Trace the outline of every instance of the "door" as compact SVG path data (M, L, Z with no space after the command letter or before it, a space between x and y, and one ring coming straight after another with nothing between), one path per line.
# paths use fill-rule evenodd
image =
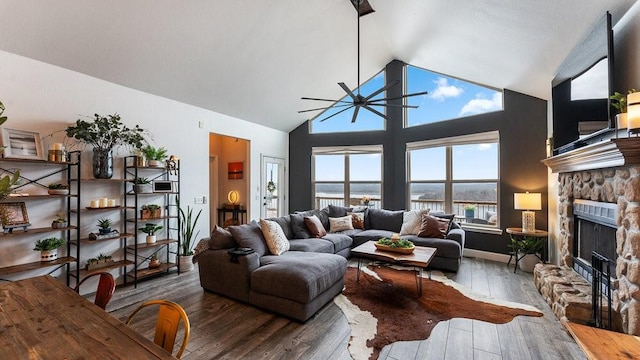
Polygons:
M262 163L261 198L262 202L261 209L261 218L271 218L285 215L286 186L285 179L285 159L267 156L262 156Z

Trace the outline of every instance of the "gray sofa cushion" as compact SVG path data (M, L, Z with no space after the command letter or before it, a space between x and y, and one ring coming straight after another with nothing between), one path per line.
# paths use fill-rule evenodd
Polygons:
M329 241L333 243L333 253L337 253L344 249L352 247L353 239L349 236L344 234L336 233L331 233L324 236L323 235L323 239Z
M251 273L251 287L253 291L293 300L300 303L307 303L341 280L346 271L347 259L333 254L309 253L289 251L279 256L268 255L261 258L261 266Z
M209 243L209 249L226 249L231 248L238 247L237 243L230 232L221 227L216 225L211 233Z
M323 209L315 209L302 212L296 212L296 214L299 214L305 216L310 216L314 215L318 217L320 220L324 228L327 229L329 228L329 211L328 207Z
M274 218L270 218L266 220L269 220L274 221L279 224L283 231L286 237L289 239L295 238L294 234L291 227L291 219L289 215L285 215L285 216Z
M352 212L353 209L350 207L346 207L338 206L330 204L329 206L328 204L328 216L333 218L342 217L346 216L348 212Z
M304 221L305 215L301 214L290 214L291 223L291 227L293 234L293 238L302 239L306 239L312 237Z
M407 235L402 237L403 238L411 241L417 246L432 247L437 248L436 256L441 257L457 259L461 256L461 245L457 241L448 239L444 239L430 238L419 237L415 235Z
M314 252L321 253L327 253L334 254L334 244L330 241L322 239L316 238L308 238L304 239L290 239L290 251Z
M386 230L398 233L402 226L404 211L401 210L397 211L393 211L382 209L369 209L365 217L365 230L373 229L382 230Z
M393 231L373 229L368 229L370 230L365 230L358 233L354 235L353 247L358 246L368 241L376 241L383 237L390 238L393 233Z
M263 256L269 252L259 225L254 220L251 223L237 226L230 226L229 230L240 247L246 247L254 249L259 256Z

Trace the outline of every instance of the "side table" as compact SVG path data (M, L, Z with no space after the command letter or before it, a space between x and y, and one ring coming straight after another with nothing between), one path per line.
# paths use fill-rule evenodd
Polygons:
M506 229L506 231L510 236L513 241L520 241L526 237L533 237L538 239L538 241L544 241L543 246L542 256L535 254L543 263L547 260L548 255L548 232L543 230L539 230L537 229L533 232L526 232L521 228L511 227ZM507 265L509 265L513 257L515 257L514 272L515 273L517 269L518 265L518 261L528 254L519 254L516 247L511 254L511 256Z

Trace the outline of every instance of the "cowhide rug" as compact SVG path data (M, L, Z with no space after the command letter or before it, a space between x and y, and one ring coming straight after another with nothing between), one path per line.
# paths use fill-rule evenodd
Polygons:
M397 341L426 340L438 322L456 318L474 319L498 324L507 323L517 315L542 316L542 313L532 306L496 300L473 292L438 273L432 274L432 280L422 277L423 295L418 299L414 272L386 267L371 266L367 268L363 267L360 276L360 282L356 282L356 269L349 266L345 279L345 288L342 294L337 296L334 301L346 316L351 328L351 338L349 344L349 352L354 359L376 359L383 347Z

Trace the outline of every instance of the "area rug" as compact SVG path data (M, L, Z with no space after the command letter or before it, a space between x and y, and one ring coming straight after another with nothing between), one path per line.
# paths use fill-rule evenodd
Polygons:
M499 324L510 322L517 315L536 316L543 316L535 307L527 305L497 300L480 295L448 279L440 273L432 275L432 279L422 278L423 294L418 298L414 272L387 267L371 266L362 268L359 282L356 282L356 269L349 266L345 279L345 290L333 300L346 316L351 328L351 338L349 344L349 352L354 359L377 359L382 347L397 341L426 340L438 322L456 318L469 318Z

